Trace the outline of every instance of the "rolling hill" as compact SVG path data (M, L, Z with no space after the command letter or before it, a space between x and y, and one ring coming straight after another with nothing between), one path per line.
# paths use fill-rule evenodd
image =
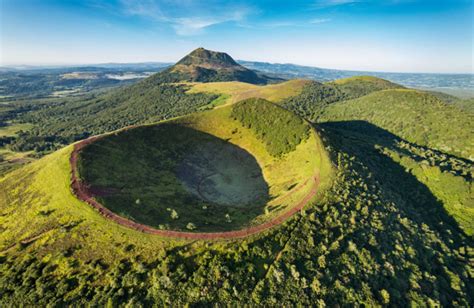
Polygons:
M332 85L336 87L342 94L344 99L350 99L359 97L378 91L389 89L399 89L405 87L380 78L369 76L356 76L342 79L338 79L334 81L327 83L327 85Z
M283 106L298 113L305 118L315 122L320 112L329 105L338 102L363 96L381 90L403 88L403 87L385 80L368 76L358 76L338 80L331 82L322 83L314 81L308 82L299 94L288 98L281 102Z
M472 126L474 119L472 114L463 112L456 106L443 102L430 94L415 90L401 89L395 89L376 92L361 98L328 106L322 113L317 121L365 120L400 136L410 142L414 143L467 159L474 160L474 138Z
M306 87L300 94L284 101L284 106L322 126L331 128L335 125L339 134L348 135L358 141L358 145L370 142L378 150L381 155L390 157L418 180L429 188L437 199L442 200L445 209L468 235L474 235L474 199L472 183L473 168L472 164L474 140L473 113L456 102L447 103L431 93L403 88L384 81L371 78L360 77L333 82L333 85L343 84L349 81L352 85L347 87L348 91L338 99L337 89L326 88L326 84L313 84ZM379 133L374 133L374 126ZM345 98L357 97L352 99Z

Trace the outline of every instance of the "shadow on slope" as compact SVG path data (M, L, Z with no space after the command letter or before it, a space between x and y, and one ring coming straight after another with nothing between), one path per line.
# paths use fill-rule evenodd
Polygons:
M262 175L262 171L255 158L247 151L227 141L183 125L166 123L155 126L140 127L100 139L84 149L81 154L80 169L81 177L92 186L92 191L104 191L108 193L95 195L104 206L120 215L140 223L159 228L179 230L214 231L234 230L244 227L256 217L262 214L269 197L269 188Z
M403 208L412 219L416 219L420 223L428 223L431 228L440 232L445 235L445 240L451 239L456 243L462 243L465 236L455 220L445 210L442 203L434 196L427 186L420 182L411 174L390 158L380 154L376 148L382 146L399 152L398 142L408 142L389 132L366 121L346 121L344 122L329 122L318 124L320 128L324 129L331 139L331 145L336 146L339 150L349 154L370 168L377 180L388 190L397 193L405 206Z
M356 196L354 200L347 203L355 202L355 208L336 204L340 211L360 215L361 219L351 235L345 239L350 250L353 242L358 249L368 249L375 263L369 271L363 269L365 265L361 265L361 273L357 273L351 278L369 284L373 292L377 294L383 289L387 290L392 302L405 305L411 302L426 303L427 299L434 299L443 305L472 303L473 288L469 281L470 262L469 251L473 247L472 238L466 236L457 223L446 211L441 203L424 184L389 157L383 154L377 149L380 145L398 151L397 144L401 139L394 135L365 121L349 121L345 122L326 122L318 125L332 148L333 161L341 163L354 171L344 180L358 182L361 178L366 188L352 186L350 195ZM334 273L342 270L346 261L338 260L341 255L334 254L330 272ZM344 273L339 273L325 280L325 284L348 280ZM340 153L346 153L349 160L341 159ZM336 241L340 234L328 235L334 238L330 242ZM328 300L334 301L337 291ZM369 261L363 257L362 264ZM346 216L339 211L340 218Z

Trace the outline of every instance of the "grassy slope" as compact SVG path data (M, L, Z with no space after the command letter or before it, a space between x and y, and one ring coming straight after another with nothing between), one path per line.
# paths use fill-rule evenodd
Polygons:
M8 174L0 180L1 192L1 209L0 224L2 231L0 236L1 250L5 250L13 245L13 250L20 254L24 248L18 243L23 240L39 236L32 246L50 247L40 255L47 256L48 250L52 253L79 242L83 248L80 253L84 253L88 257L97 257L111 261L115 258L125 254L125 248L120 243L126 242L134 245L141 249L147 248L148 254L153 247L158 250L164 244L159 238L150 236L129 230L116 224L109 223L89 206L75 198L70 189L70 172L69 157L73 146L69 146ZM94 240L83 240L89 238Z
M474 114L474 98L469 99L459 100L453 102L454 104L463 110L467 111Z
M260 86L236 81L232 82L220 82L200 83L190 84L193 86L187 93L202 93L223 94L232 96L228 103L232 103L249 98L262 98L275 103L279 103L292 97L297 97L304 91L317 97L328 99L332 102L344 99L359 97L375 91L403 87L383 79L367 76L350 77L323 84L313 81L301 79L295 79L272 85Z
M34 151L21 152L17 152L9 150L4 148L0 148L0 176L20 167L26 163L36 160L32 155L34 155Z
M16 136L18 132L22 131L26 131L32 128L34 126L28 123L7 123L7 125L5 126L0 127L0 137L7 137Z
M29 155L34 153L32 151L22 152L18 152L8 149L4 146L0 146L0 176L10 171L20 167L22 165L27 162L33 161L35 159ZM6 137L16 137L20 131L27 131L32 128L32 125L28 123L11 123L7 122L5 126L0 127L0 139Z
M261 98L266 99L272 102L277 103L289 97L297 95L301 92L302 88L312 81L304 80L290 80L290 81L269 85L261 86L240 82L222 82L200 83L192 84L192 88L186 93L209 93L230 96L226 103L234 103L241 100L249 98Z
M402 88L401 86L379 78L364 76L357 76L338 80L331 82L321 83L313 81L306 83L300 93L287 98L282 101L283 106L297 113L301 116L311 121L315 121L325 107L329 105L340 101L357 98L377 91L389 89L395 89Z
M395 134L411 142L456 155L460 157L474 159L474 119L472 115L461 112L457 107L444 103L430 94L414 90L399 89L401 90L388 90L376 92L358 99L331 105L324 110L318 121L364 120L370 122Z
M380 78L369 76L355 76L353 77L345 78L326 83L326 85L333 85L337 87L344 95L345 99L360 97L368 94L374 92L382 90L391 89L404 88L404 87L386 80Z
M324 109L318 121L323 122L333 122L342 121L349 123L356 121L366 121L395 135L379 141L385 153L416 177L419 181L427 186L438 199L442 201L445 208L455 219L468 235L474 235L474 194L472 184L472 178L473 170L472 163L465 159L474 159L474 137L473 114L461 111L457 106L442 102L437 98L428 93L414 90L399 89L376 92L354 100L333 104ZM398 139L396 146L387 147L382 144L391 142Z

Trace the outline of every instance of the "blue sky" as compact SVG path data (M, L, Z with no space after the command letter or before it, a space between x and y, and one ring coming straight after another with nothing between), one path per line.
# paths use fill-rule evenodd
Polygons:
M176 61L194 48L200 47L227 52L236 59L298 64L343 69L407 72L421 72L466 73L473 72L473 0L374 0L252 1L136 0L85 1L63 0L0 0L1 5L0 16L0 65L23 64L78 64L116 62Z

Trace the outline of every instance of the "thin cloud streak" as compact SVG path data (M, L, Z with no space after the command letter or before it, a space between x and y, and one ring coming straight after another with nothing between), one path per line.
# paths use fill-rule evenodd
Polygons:
M310 20L309 23L312 24L320 24L329 22L332 20L329 18L315 18L317 19Z
M142 17L150 19L155 22L169 24L175 31L177 35L183 36L196 35L202 33L204 29L216 25L228 22L239 22L243 20L252 13L252 9L247 7L229 8L222 9L218 12L210 6L206 7L196 6L193 1L182 3L175 2L176 11L180 12L184 11L193 12L193 16L188 16L171 12L165 12L158 1L148 0L140 0L136 1L130 0L121 0L123 14L128 15ZM220 13L222 12L232 12L230 13Z
M363 0L319 0L315 2L313 6L320 9L322 8L326 8L331 7L345 5L354 4L364 2Z

